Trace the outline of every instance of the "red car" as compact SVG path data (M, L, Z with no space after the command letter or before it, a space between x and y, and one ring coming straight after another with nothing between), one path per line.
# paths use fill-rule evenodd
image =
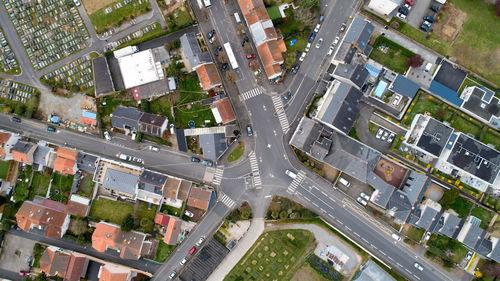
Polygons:
M28 272L26 271L20 271L19 274L21 276L28 276Z
M251 59L256 58L256 54L254 53L246 56L247 59Z
M189 254L189 255L193 255L191 254L195 253L196 249L196 247L194 246L190 249Z
M414 1L412 0L406 0L405 2L411 6L415 5L414 4Z

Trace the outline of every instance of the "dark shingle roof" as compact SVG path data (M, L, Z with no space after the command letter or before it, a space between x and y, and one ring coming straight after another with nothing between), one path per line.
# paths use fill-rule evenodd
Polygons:
M422 115L418 117L421 119L429 119L426 126L416 145L420 148L438 157L439 157L441 153L446 145L453 131L453 129L434 119Z
M396 78L391 85L389 89L396 93L406 96L412 99L414 98L420 87L419 85L411 80L400 74L398 74Z
M77 168L91 173L94 173L96 167L96 163L98 158L95 156L80 152L77 155L76 160Z
M351 43L356 42L359 48L364 51L372 34L375 29L374 25L359 17L355 17L344 38L344 41Z
M107 57L101 56L92 60L93 68L93 72L95 88L95 95L98 96L98 95L113 92L115 91L113 83L108 65L106 58Z
M138 122L143 113L136 108L132 107L127 107L119 105L113 112L111 119L113 127L123 129L126 127L130 128L135 131L139 130L138 129Z
M351 64L339 64L335 70L334 75L350 80L353 84L359 88L361 88L364 84L369 74L368 70L362 66L358 64L353 65Z

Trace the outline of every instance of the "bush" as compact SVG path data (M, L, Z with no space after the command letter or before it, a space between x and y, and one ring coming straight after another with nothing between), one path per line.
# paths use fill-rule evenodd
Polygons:
M284 211L281 211L279 215L280 217L280 219L286 219L288 216L287 212L283 210Z
M127 232L131 231L134 227L134 220L131 214L128 214L123 220L120 225L122 231Z
M179 39L176 39L172 41L170 45L170 49L173 50L171 49L176 49L180 48L181 44Z

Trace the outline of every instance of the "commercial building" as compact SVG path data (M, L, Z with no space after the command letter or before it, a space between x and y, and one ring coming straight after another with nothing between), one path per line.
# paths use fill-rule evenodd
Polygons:
M164 75L162 67L160 62L154 59L152 49L146 50L119 57L117 58L119 65L125 88L128 89L163 79L164 79Z

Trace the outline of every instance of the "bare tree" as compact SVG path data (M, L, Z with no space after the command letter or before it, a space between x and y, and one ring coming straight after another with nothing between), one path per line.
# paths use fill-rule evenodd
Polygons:
M232 71L226 71L225 77L227 81L231 83L235 83L236 79L236 76L234 72Z
M207 21L209 19L209 15L208 11L206 7L203 7L201 11L202 15L202 18L205 20L203 21Z

